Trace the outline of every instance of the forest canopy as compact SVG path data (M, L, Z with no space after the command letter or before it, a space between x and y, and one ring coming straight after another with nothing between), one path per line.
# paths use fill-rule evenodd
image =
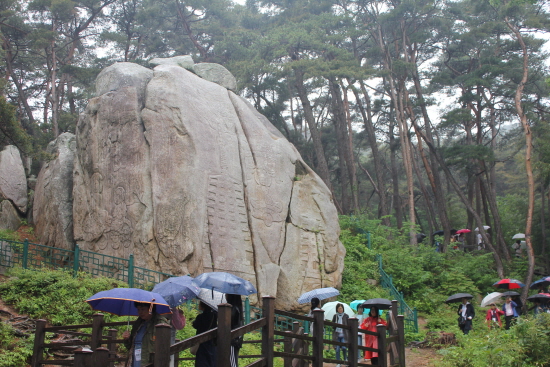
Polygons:
M472 229L464 238L468 249L477 249L477 233L494 259L500 276L504 276L504 264L512 260L512 235L523 232L532 275L537 257L546 265L550 166L550 128L548 122L548 55L544 48L549 21L547 2L530 0L327 0L235 1L225 0L5 0L0 3L1 64L0 145L16 145L23 153L39 162L48 143L64 132L74 132L78 117L94 93L94 78L105 67L116 62L132 62L147 66L151 58L191 55L195 62L222 63L239 81L239 94L246 98L292 142L333 193L334 202L341 214L361 214L408 232L412 245L425 236L424 242L439 240L443 252L450 244L452 229ZM441 239L431 235L441 229Z

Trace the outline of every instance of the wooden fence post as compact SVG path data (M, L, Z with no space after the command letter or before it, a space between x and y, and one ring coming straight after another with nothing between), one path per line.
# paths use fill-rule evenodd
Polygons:
M324 344L323 340L324 334L324 310L320 309L321 310L313 310L313 316L314 320L313 325L310 325L310 330L313 326L313 331L312 335L314 339L312 348L313 360L312 367L323 367L323 356Z
M387 367L387 355L386 330L386 326L380 324L376 326L376 327L379 334L378 339L378 365L380 366Z
M292 338L289 336L285 336L283 340L283 345L284 349L282 350L286 353L292 353ZM288 357L284 357L283 360L283 367L291 367L292 365L292 358ZM286 331L287 335L293 333L290 331Z
M350 327L350 333L349 331L350 341L349 339L350 347L348 353L348 366L357 367L358 345L358 319L354 317L348 319L348 324Z
M92 327L91 340L90 345L92 350L94 350L100 347L101 345L102 332L104 319L104 315L100 313L93 314Z
M218 329L216 342L217 344L217 350L216 367L230 367L231 343L231 311L232 305L225 303L218 305Z
M45 334L44 330L46 325L46 320L40 319L36 321L36 326L34 343L33 352L31 363L31 367L39 367L38 362L42 359L43 355L43 350L42 346L44 342L45 338Z
M399 341L398 345L399 361L399 366L401 367L405 367L405 342L404 321L404 315L397 315L398 335Z
M166 324L156 324L155 327L155 344L153 365L156 367L169 367L170 363L170 357L171 335L171 326ZM142 363L148 363L151 361L142 361Z
M92 366L108 366L109 364L108 360L109 356L109 351L107 348L103 347L98 347L100 348L95 349L91 357Z
M109 345L108 343L109 354L111 357L115 357L116 355L117 348L115 343L110 343ZM109 329L108 332L109 339L112 341L117 339L118 332L117 329ZM114 367L114 362L110 362L108 367Z
M93 352L90 350L84 350L80 348L74 351L74 367L94 367L96 366L91 364L91 359Z
M273 367L273 360L274 356L273 352L274 346L275 315L274 306L275 298L271 296L264 296L263 299L263 317L265 317L267 322L266 323L262 330L262 354L266 359L266 367Z

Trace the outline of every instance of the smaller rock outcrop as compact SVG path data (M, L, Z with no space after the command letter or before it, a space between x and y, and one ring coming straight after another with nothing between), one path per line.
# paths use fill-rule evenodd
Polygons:
M75 136L70 133L63 133L57 139L50 143L47 149L49 153L57 157L43 166L37 179L34 198L33 213L36 232L40 234L41 244L56 247L72 250L74 245L73 236L73 217L72 213L73 207L72 198L74 161L76 146Z
M21 213L26 213L28 201L27 194L27 184L24 166L19 150L15 146L9 145L4 148L0 153L0 199L5 199L10 200L13 204Z
M10 230L14 231L18 229L21 222L16 209L9 200L4 200L0 202L0 229L5 230Z

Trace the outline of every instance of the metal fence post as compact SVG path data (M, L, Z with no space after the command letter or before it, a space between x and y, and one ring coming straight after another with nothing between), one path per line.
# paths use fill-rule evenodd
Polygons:
M418 333L418 318L417 309L415 306L413 309L414 326L414 331Z
M245 325L248 325L250 322L250 301L248 297L246 297L245 302L245 310L244 314L245 318Z
M29 244L28 239L26 239L24 240L23 249L23 258L22 260L23 264L22 264L24 269L27 269L28 267L28 252Z
M128 284L130 288L133 288L134 286L134 257L132 253L129 258L128 273Z
M368 244L368 248L371 249L371 235L370 231L367 231L367 238Z
M75 244L75 248L73 254L73 277L77 277L79 266L79 260L80 252L79 245L77 244Z

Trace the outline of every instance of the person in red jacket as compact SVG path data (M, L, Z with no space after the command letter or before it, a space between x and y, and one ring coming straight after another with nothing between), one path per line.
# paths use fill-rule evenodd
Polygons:
M379 316L379 311L377 307L372 307L367 318L365 318L361 324L360 328L366 330L373 332L377 332L376 326L380 323L388 328L387 322ZM365 334L365 341L364 346L376 349L378 348L378 341L377 337L373 335ZM365 351L365 359L371 359L371 365L378 365L378 352Z
M487 312L486 317L486 321L487 325L490 329L494 326L498 325L501 329L502 327L502 322L500 316L505 314L505 312L497 308L496 304L492 303L490 308Z

